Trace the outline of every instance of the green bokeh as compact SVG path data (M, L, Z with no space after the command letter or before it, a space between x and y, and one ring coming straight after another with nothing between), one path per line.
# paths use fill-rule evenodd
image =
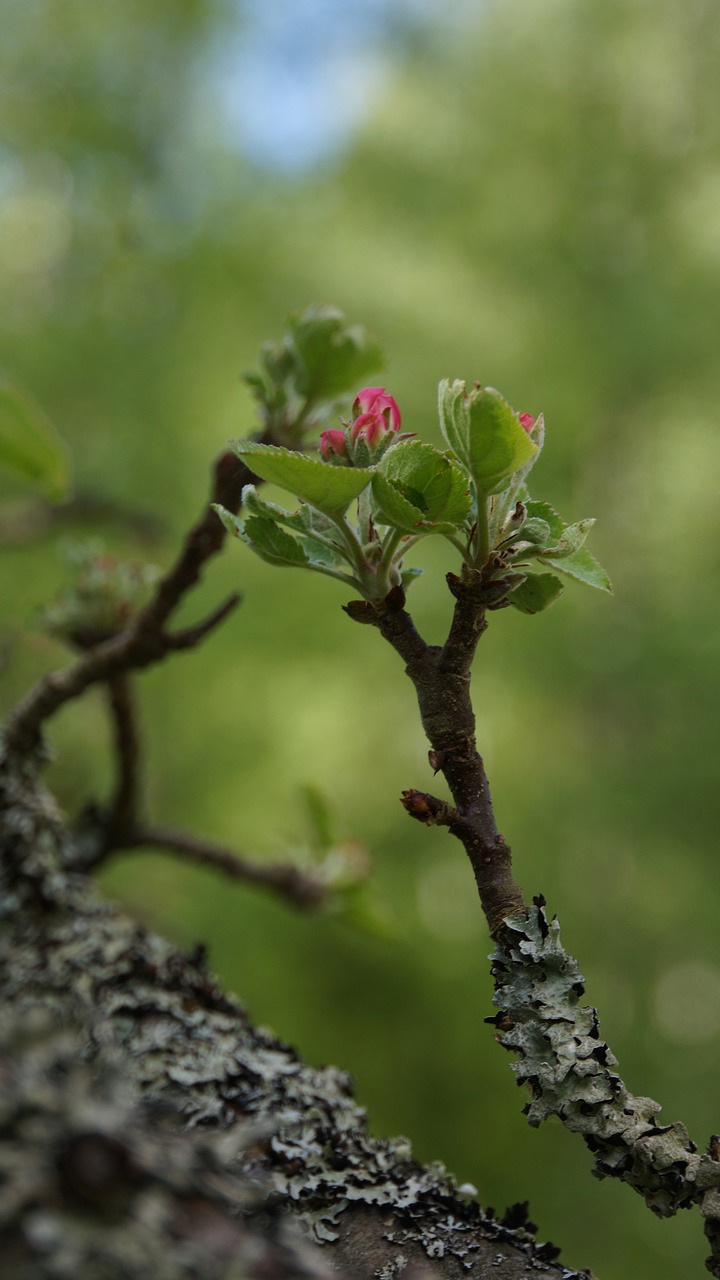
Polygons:
M482 642L475 678L479 728L500 820L526 893L544 892L582 966L629 1087L662 1101L666 1119L683 1118L701 1146L719 1125L715 1084L720 1056L720 963L714 881L717 816L719 507L720 129L716 93L720 9L705 1L514 0L486 7L476 26L422 34L385 52L393 71L346 159L302 180L255 173L232 146L208 81L230 12L219 0L102 7L84 0L12 5L1 54L4 195L0 206L3 372L31 391L71 445L77 494L108 503L104 518L89 521L114 550L167 563L176 537L203 503L209 461L228 439L253 430L253 403L237 378L295 307L329 300L382 336L391 360L383 379L403 407L404 425L439 444L434 395L441 376L497 385L519 411L545 412L549 435L534 487L569 519L598 516L591 544L615 579L615 601L576 588L538 619L501 612ZM331 919L299 917L271 900L159 855L120 859L105 875L107 890L180 942L208 939L214 965L254 1013L316 1061L336 1061L354 1074L376 1132L407 1132L421 1159L440 1158L498 1208L527 1196L542 1236L562 1243L567 1263L590 1267L604 1280L659 1280L703 1274L704 1246L696 1214L662 1224L624 1187L591 1180L587 1152L559 1127L531 1133L520 1116L522 1100L482 1018L490 1011L489 946L462 856L446 834L409 824L396 798L404 787L428 785L429 774L409 683L378 635L347 620L339 585L262 565L235 543L186 607L189 620L240 586L244 607L202 650L140 677L152 815L271 859L302 840L299 788L313 783L331 798L340 832L369 846L396 939L360 935ZM45 531L12 491L2 513L3 705L64 655L33 629L35 615L62 578L57 526ZM54 723L52 782L69 812L110 783L102 696L94 691ZM426 546L427 576L412 589L420 629L440 640L451 607L441 576L453 564L450 548Z

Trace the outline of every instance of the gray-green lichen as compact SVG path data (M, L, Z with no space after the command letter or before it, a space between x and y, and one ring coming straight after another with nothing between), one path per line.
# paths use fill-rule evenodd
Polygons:
M167 1110L155 1111L140 1102L119 1061L85 1062L80 1051L85 1035L35 1007L31 1012L5 1011L0 1021L0 1270L11 1280L195 1280L332 1280L322 1256L274 1203L242 1174L222 1160L218 1139L179 1132ZM254 1141L253 1125L245 1124L235 1135L237 1152Z
M86 877L76 871L72 838L31 763L6 761L0 767L0 989L4 1002L29 1012L37 1006L85 1025L89 1059L121 1061L134 1090L148 1105L170 1107L192 1130L232 1131L239 1121L252 1122L258 1136L251 1147L236 1154L232 1167L241 1178L259 1182L309 1228L316 1241L337 1244L337 1258L353 1260L356 1246L344 1243L349 1224L362 1218L364 1237L375 1233L374 1263L364 1274L418 1249L442 1275L498 1275L509 1280L534 1271L569 1278L580 1275L553 1262L557 1250L536 1243L529 1229L497 1220L459 1190L443 1167L417 1164L405 1139L379 1141L368 1136L363 1110L353 1101L350 1078L335 1067L307 1067L290 1047L250 1023L243 1009L223 992L208 973L202 953L184 956L162 939L141 928L103 900ZM501 1247L503 1267L495 1269Z
M576 961L562 946L557 918L548 919L543 899L537 899L530 913L507 918L498 950L491 956L496 987L494 1002L500 1011L493 1019L503 1046L519 1055L512 1068L519 1083L527 1086L531 1097L524 1110L531 1125L537 1126L550 1116L557 1116L568 1129L581 1133L594 1156L596 1176L620 1178L636 1189L655 1213L665 1217L698 1202L705 1217L708 1236L716 1249L720 1179L720 1163L713 1154L699 1155L683 1123L659 1124L660 1106L651 1099L630 1094L617 1071L618 1062L607 1044L600 1038L597 1010L578 1004L585 986Z

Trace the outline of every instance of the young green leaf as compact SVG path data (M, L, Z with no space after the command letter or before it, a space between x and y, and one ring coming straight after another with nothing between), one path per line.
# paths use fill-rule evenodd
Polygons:
M295 538L272 521L259 516L252 516L241 522L242 530L239 536L259 555L271 563L289 565L304 565L308 563L308 558L303 547Z
M246 485L242 492L243 509L246 515L259 515L271 520L302 535L321 535L333 539L337 538L337 528L331 519L307 504L301 504L297 511L291 512L277 504L268 501L260 495L254 485Z
M413 440L396 444L384 455L373 477L373 501L377 520L407 532L441 532L452 531L465 523L470 511L471 502L467 476L455 462L429 444Z
M60 437L41 409L25 391L8 383L0 383L0 468L42 492L46 497L54 501L62 500L67 494L69 486L69 470L66 450Z
M314 399L332 399L352 389L363 381L366 375L383 365L383 353L380 344L361 326L347 326L343 313L331 306L314 306L293 317L290 322L292 342L299 359L295 379L297 390L303 396Z
M563 537L566 527L566 523L556 510L548 503L543 501L528 499L525 504L528 518L541 519L548 525L553 543L558 543Z
M596 521L592 517L568 526L550 504L540 501L532 501L527 502L528 520L522 531L522 538L526 539L528 527L532 521L542 520L549 526L549 535L542 545L542 559L559 559L568 557L581 548ZM538 541L537 539L527 538L532 541Z
M257 476L282 488L327 514L335 515L342 514L372 479L372 472L368 469L349 467L335 467L327 463L294 451L253 441L233 441L234 451Z
M586 548L582 547L566 557L558 558L548 555L543 555L543 562L550 565L555 569L573 579L585 584L612 594L612 585L608 575L594 556Z
M464 383L457 381L451 384L444 379L439 388L440 425L446 440L461 463L470 471L479 491L487 496L501 491L505 480L535 457L538 450L511 407L495 389L476 387L468 394Z
M555 575L527 573L524 580L512 592L508 598L510 604L525 614L535 614L541 612L550 606L559 596L563 590L563 584Z
M262 558L270 563L289 566L304 566L309 564L309 559L299 541L266 516L253 515L243 520L234 515L219 504L213 504L213 508L228 531L244 542Z
M468 411L470 434L468 449L470 470L479 490L488 495L501 491L505 479L534 457L537 449L510 406L494 388L482 388L473 392L468 399Z
M469 470L470 466L469 447L470 425L465 405L466 397L466 384L456 380L452 384L445 378L439 383L438 394L438 403L441 431L449 447L461 463Z
M551 531L548 522L538 517L532 516L525 520L521 528L519 536L522 542L528 542L539 548L546 547L551 537Z

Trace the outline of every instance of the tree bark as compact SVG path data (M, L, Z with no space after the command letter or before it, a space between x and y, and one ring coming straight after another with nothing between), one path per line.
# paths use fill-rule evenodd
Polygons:
M348 1077L335 1067L307 1067L291 1048L251 1024L241 1006L223 991L208 971L203 953L183 954L103 900L86 874L78 869L81 855L42 779L42 747L28 753L7 752L0 763L0 1008L0 1247L4 1275L30 1280L198 1277L214 1280L341 1275L351 1280L470 1276L475 1280L519 1280L535 1273L561 1278L589 1277L559 1265L555 1247L537 1243L520 1205L498 1221L462 1192L440 1166L420 1166L405 1139L371 1139Z

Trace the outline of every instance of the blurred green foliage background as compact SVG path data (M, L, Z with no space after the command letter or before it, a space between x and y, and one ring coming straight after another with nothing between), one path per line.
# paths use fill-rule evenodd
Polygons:
M37 612L61 583L60 535L93 532L119 553L168 563L179 535L204 502L208 464L227 439L254 430L253 403L238 377L294 308L329 300L382 337L390 357L383 380L402 405L405 426L439 442L434 404L439 377L477 378L499 387L519 410L545 413L549 436L534 488L570 518L599 517L592 545L615 579L615 601L572 587L547 615L497 614L481 646L475 679L479 726L501 828L516 850L517 875L527 893L544 892L582 966L629 1087L661 1100L666 1119L683 1118L700 1145L720 1126L716 1083L720 1058L720 967L715 880L718 730L720 201L719 10L713 0L520 0L474 5L355 4L335 13L307 0L274 0L271 40L291 40L262 79L260 9L223 0L160 0L105 6L86 0L8 0L0 52L0 323L3 371L30 389L66 436L74 461L76 493L106 509L48 526L5 485L2 518L2 695L5 708L65 653L36 629ZM141 677L152 815L271 859L304 841L303 786L319 787L331 800L340 835L368 845L393 934L374 937L329 918L300 917L268 898L150 852L119 859L103 877L109 892L182 944L207 938L215 967L253 1012L315 1061L334 1061L353 1072L377 1132L407 1132L420 1159L440 1158L498 1208L527 1196L541 1235L564 1245L564 1259L607 1280L659 1280L703 1274L699 1219L657 1222L625 1187L591 1180L588 1153L560 1127L530 1132L507 1063L481 1019L490 1012L489 945L463 855L444 832L417 828L396 803L401 788L429 784L425 745L398 657L340 611L345 593L332 582L269 568L233 543L186 609L189 619L239 585L244 607L202 650ZM97 691L53 723L51 781L69 812L109 787L108 727ZM422 550L428 573L412 591L419 626L441 639L451 605L442 578L451 550ZM294 96L303 72L324 93L304 143Z

